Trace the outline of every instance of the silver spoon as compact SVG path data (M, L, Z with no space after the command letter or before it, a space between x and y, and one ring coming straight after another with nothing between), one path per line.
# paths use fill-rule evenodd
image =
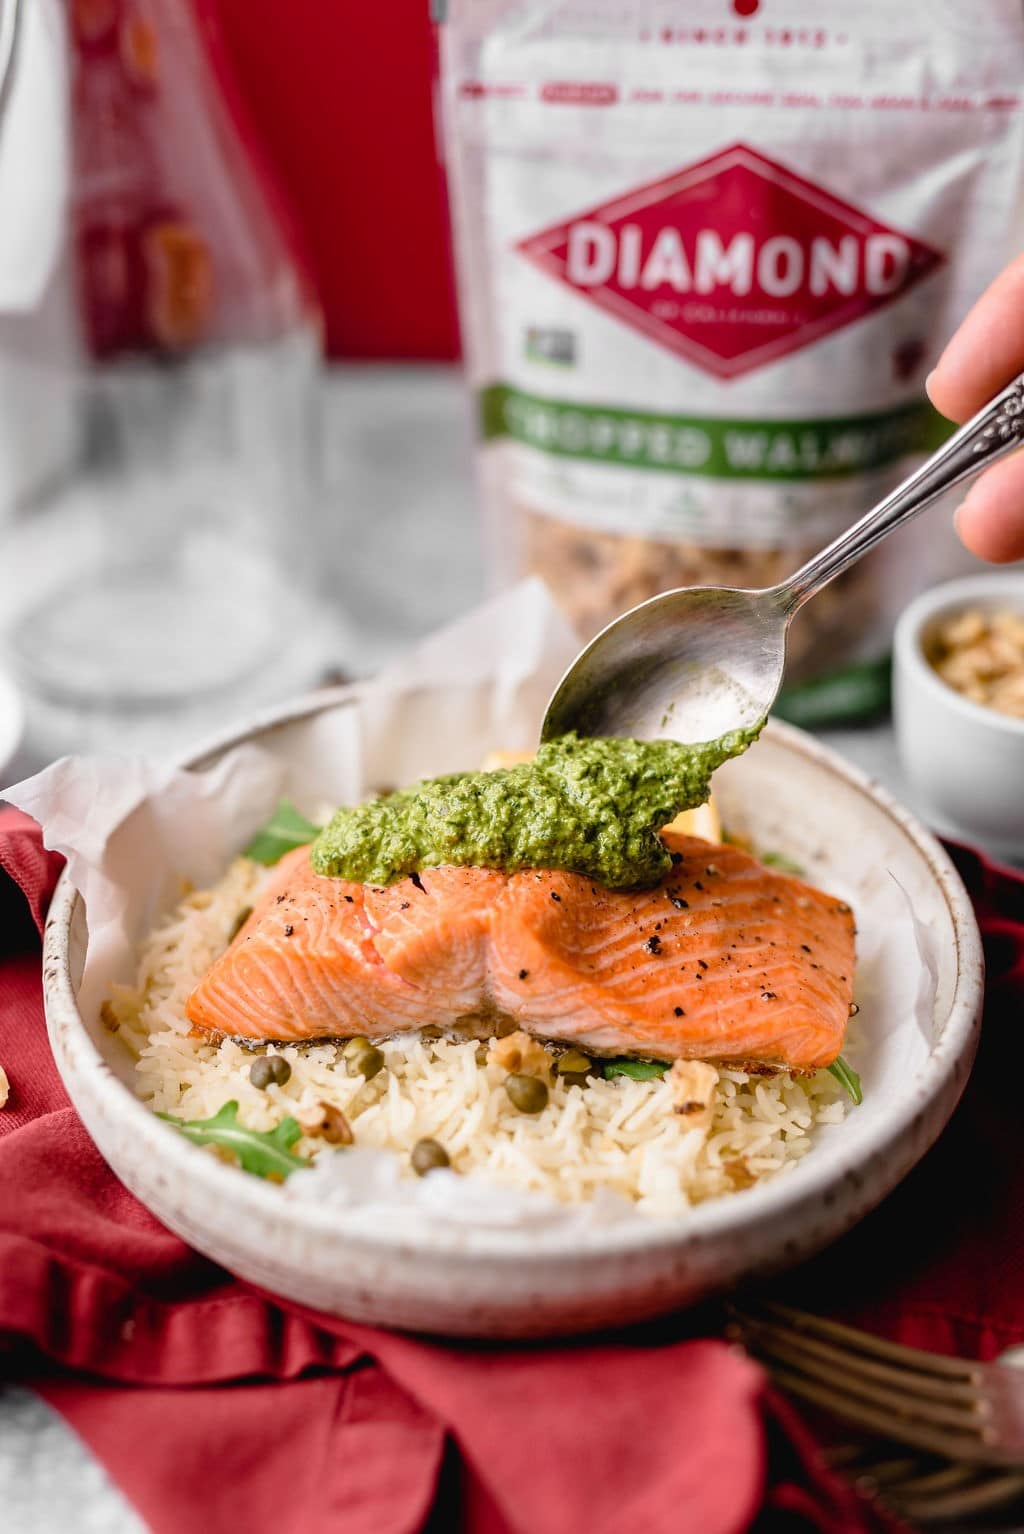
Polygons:
M822 588L950 488L974 476L1024 441L1024 374L1009 385L877 505L783 583L760 591L723 587L693 587L669 591L644 602L613 621L580 653L553 693L542 728L542 741L576 730L582 736L618 736L642 739L669 738L688 743L715 739L729 731L754 726L768 714L782 683L789 624L797 611Z

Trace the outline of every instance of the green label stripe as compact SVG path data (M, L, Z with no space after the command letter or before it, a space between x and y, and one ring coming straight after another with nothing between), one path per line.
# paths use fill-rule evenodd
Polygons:
M480 429L485 440L508 437L554 456L729 479L793 481L840 478L889 464L909 453L930 450L954 429L924 401L874 414L798 421L736 420L668 415L547 399L497 383L479 392Z

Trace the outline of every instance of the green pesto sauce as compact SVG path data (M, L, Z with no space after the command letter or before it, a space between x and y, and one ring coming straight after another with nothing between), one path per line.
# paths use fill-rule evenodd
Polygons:
M488 867L510 871L534 868L557 869L581 874L611 889L651 886L661 879L672 863L658 832L681 812L707 801L712 772L725 761L744 752L760 732L761 725L702 744L565 736L543 745L532 762L506 769L441 776L358 806L340 809L312 843L311 860L315 872L381 887L425 869L445 865Z

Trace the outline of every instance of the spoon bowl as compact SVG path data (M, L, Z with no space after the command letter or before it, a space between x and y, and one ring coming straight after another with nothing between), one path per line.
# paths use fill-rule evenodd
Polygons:
M574 730L584 737L670 738L689 745L755 726L768 714L782 683L789 622L805 601L953 486L971 478L1024 442L1024 375L1007 386L888 495L784 583L761 591L709 586L672 590L642 603L612 622L584 649L562 679L549 704L541 732L542 742Z
M756 591L722 587L695 587L672 590L654 597L610 623L581 653L554 692L544 721L543 741L574 730L582 736L615 736L639 739L669 738L688 744L715 739L731 730L754 727L767 715L781 684L784 669L787 626L778 588Z

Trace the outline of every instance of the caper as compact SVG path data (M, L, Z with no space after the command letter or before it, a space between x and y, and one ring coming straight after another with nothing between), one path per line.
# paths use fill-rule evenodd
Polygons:
M342 1051L343 1057L347 1061L350 1074L361 1074L367 1082L378 1074L385 1064L385 1058L381 1050L372 1045L366 1037L358 1036L349 1040Z
M511 1102L521 1112L529 1114L539 1114L548 1105L549 1091L545 1082L534 1076L519 1074L509 1074L504 1081L504 1088Z
M259 1056L253 1063L249 1071L249 1079L253 1086L264 1091L272 1084L283 1086L289 1079L292 1073L290 1063L280 1054Z
M592 1060L577 1049L570 1049L557 1060L555 1068L559 1075L584 1075L592 1069Z
M411 1164L417 1175L421 1177L436 1169L450 1166L450 1159L444 1147L432 1138L423 1138L416 1143L411 1153Z
M555 1069L561 1081L567 1086L586 1087L595 1068L591 1059L578 1050L570 1049L556 1062Z

